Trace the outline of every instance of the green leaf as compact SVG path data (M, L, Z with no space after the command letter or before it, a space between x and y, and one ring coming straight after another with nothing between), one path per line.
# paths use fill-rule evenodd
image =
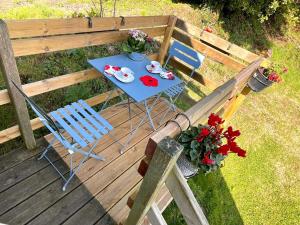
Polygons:
M191 143L191 148L197 150L200 146L200 144L195 140L194 139Z
M179 138L180 142L189 142L193 140L194 139L185 133L182 133Z
M190 155L191 160L194 161L196 160L198 155L197 152L198 151L192 150L191 150L189 155Z

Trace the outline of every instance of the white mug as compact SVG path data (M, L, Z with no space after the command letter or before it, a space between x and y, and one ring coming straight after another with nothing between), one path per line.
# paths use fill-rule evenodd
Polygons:
M151 61L151 68L154 70L160 70L161 68L161 66L159 62L157 61Z

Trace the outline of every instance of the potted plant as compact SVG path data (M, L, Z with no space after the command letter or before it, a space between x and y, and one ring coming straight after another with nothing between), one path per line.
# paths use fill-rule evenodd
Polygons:
M200 171L207 173L214 171L221 167L223 160L227 157L229 153L233 153L241 157L246 157L246 151L240 148L235 141L236 137L240 136L240 130L234 130L230 125L225 131L222 127L224 120L217 115L211 114L208 119L208 125L201 125L201 124L196 127L193 126L179 134L178 141L184 148L183 154L179 158L177 163L183 174L187 179L195 175Z
M128 53L129 58L130 58L133 60L138 61L143 60L145 56L144 52L150 49L153 39L147 35L147 34L140 30L130 30L128 34L128 39L122 44L122 48L124 52Z
M254 74L250 79L248 82L248 85L253 91L258 92L266 88L267 87L271 86L274 82L277 83L281 82L282 79L281 78L279 74L281 73L285 73L287 72L287 68L281 69L282 67L277 64L273 63L272 63L268 66L264 67L260 67Z

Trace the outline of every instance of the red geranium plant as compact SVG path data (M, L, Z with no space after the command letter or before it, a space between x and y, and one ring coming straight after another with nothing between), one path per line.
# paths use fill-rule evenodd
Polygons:
M208 125L200 125L197 127L191 127L187 130L182 132L178 138L178 142L184 146L184 150L185 154L190 161L195 165L201 169L206 173L217 170L222 165L222 161L227 157L229 153L234 153L238 156L242 157L246 157L246 151L239 147L235 140L240 134L240 130L234 130L230 125L225 131L222 127L224 120L217 115L211 114L208 119Z

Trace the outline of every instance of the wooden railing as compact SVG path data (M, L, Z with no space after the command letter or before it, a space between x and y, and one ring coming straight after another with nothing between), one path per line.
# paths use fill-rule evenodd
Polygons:
M0 64L7 89L0 91L0 105L13 104L18 120L18 125L0 131L0 144L22 135L27 148L35 148L35 142L33 131L43 126L37 117L30 120L25 102L12 84L11 79L21 87L28 96L34 96L97 78L103 75L93 69L86 70L51 78L22 85L20 79L16 63L15 57L59 51L63 50L111 43L127 39L128 28L142 29L153 37L164 36L159 53L148 57L164 62L169 46L174 39L192 47L207 57L236 71L237 75L222 85L218 87L215 82L203 76L197 70L193 79L201 84L215 90L197 103L185 113L193 125L203 121L211 112L216 112L228 120L234 113L250 91L246 84L248 80L260 65L263 59L256 55L213 34L204 31L173 16L152 16L150 17L88 18L4 21L0 20ZM126 223L128 225L138 225L147 218L153 224L166 224L161 213L173 198L178 206L188 224L208 224L206 217L176 165L176 160L182 151L182 147L172 139L179 134L180 130L176 123L169 123L165 127L149 139L145 153L146 157L141 163L139 171L144 178L139 190L129 199L128 204L132 209ZM191 68L176 59L172 59L171 64L185 74L191 73ZM91 106L102 103L108 95L106 92L86 100ZM189 123L185 116L178 116L176 121L182 129L186 129ZM121 93L115 92L113 96L117 96Z
M0 21L0 46L0 62L2 73L5 79L7 89L0 90L0 106L10 103L14 105L18 121L18 125L13 126L1 131L0 132L0 144L16 138L22 134L26 146L31 149L35 147L35 142L33 136L33 131L42 127L43 125L38 118L29 119L28 112L24 100L10 83L11 78L21 87L20 79L15 59L15 57L46 53L76 48L112 43L119 41L125 40L129 29L141 29L148 33L151 37L164 37L159 54L154 54L149 57L152 59L157 59L163 61L166 55L170 42L174 39L181 41L206 55L209 58L233 69L239 71L246 66L246 63L258 58L258 56L210 33L201 30L173 16L151 16L147 17L93 18L51 19ZM22 88L28 96L34 96L90 80L98 78L103 75L93 69L86 70L59 76L27 84L23 84ZM213 90L217 87L216 83L208 78L202 75L197 70L194 79L199 83L208 87ZM176 69L186 74L190 73L192 69L174 58L171 62ZM102 103L105 99L108 93L103 93L87 100L91 106ZM114 93L115 97L121 93ZM239 50L242 54L236 54Z
M33 135L33 131L44 126L38 118L30 120L28 114L27 108L23 99L11 84L11 79L21 86L20 79L15 59L18 56L22 56L45 53L83 47L112 43L119 41L125 40L129 29L135 28L143 30L153 37L164 36L169 20L169 16L151 16L149 17L102 18L94 18L90 19L84 18L60 19L30 20L10 21L0 21L0 43L1 47L0 51L1 65L2 72L5 78L7 89L0 90L0 105L12 103L14 106L18 120L18 125L0 131L0 144L8 141L22 135L27 148L31 149L35 147L35 141ZM90 80L98 78L103 75L93 69L86 70L73 73L31 83L22 85L23 89L28 96L34 96ZM107 92L86 100L91 106L99 104L106 100ZM149 56L152 59L157 59L157 53ZM121 94L116 92L113 96L115 97Z
M232 101L233 98L248 89L246 86L246 82L258 68L263 59L262 58L257 60L243 70L236 76L218 88L206 97L202 99L185 113L188 119L180 114L175 121L180 125L180 127L175 123L170 122L161 130L149 139L145 152L146 158L140 163L139 172L144 178L139 190L128 199L128 204L131 209L130 213L124 225L139 225L144 221L146 217L151 224L162 225L167 224L162 215L162 211L158 207L161 201L165 201L164 209L173 197L185 220L188 225L208 225L208 222L202 209L196 200L193 194L181 172L176 165L176 162L183 149L173 138L177 136L182 129L186 129L189 126L189 119L192 125L196 125L206 119L209 114L213 112L220 114L227 114L227 121L232 114L232 105L236 105L236 100Z

